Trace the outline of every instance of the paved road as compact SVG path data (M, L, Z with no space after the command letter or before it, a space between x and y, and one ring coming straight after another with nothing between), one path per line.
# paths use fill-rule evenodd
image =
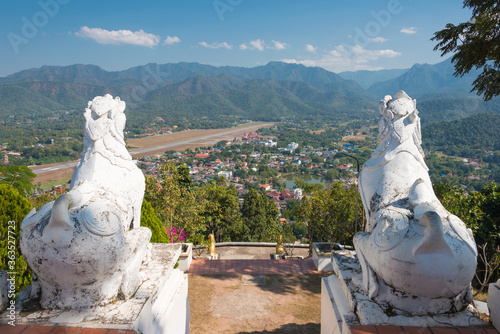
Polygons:
M149 152L161 150L169 148L193 143L202 141L213 140L229 135L236 132L249 131L264 127L271 125L271 123L262 123L264 124L255 125L247 127L236 128L222 132L198 137L184 140L177 141L162 145L140 149L130 151L131 156L142 155ZM61 170L69 168L74 168L79 161L71 161L34 170L32 171L37 175L53 171Z

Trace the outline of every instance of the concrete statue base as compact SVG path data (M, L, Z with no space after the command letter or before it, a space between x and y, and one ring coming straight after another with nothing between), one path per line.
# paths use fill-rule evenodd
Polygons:
M139 273L140 285L131 298L124 300L118 300L106 305L77 310L42 310L38 301L29 299L31 286L22 291L17 302L16 323L21 324L49 326L97 328L140 331L142 333L158 333L167 334L189 333L190 310L188 296L188 282L187 275L174 267L181 253L181 244L151 244L151 253L143 263ZM7 311L0 315L0 323L6 323Z
M488 305L490 316L490 320L497 330L500 331L500 279L495 283L489 284L488 297Z
M332 263L335 274L322 279L321 304L321 334L344 333L350 333L349 327L353 325L382 325L428 327L487 327L490 325L478 317L477 312L471 304L464 311L444 314L414 315L390 306L377 303L368 298L362 284L362 269L355 251L337 251L332 253ZM404 296L400 294L394 294L394 298L411 302L413 296Z

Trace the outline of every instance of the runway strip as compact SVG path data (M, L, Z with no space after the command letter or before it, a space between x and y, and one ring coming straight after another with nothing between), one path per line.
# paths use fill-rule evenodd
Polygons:
M230 135L237 132L246 131L253 131L259 128L270 126L272 123L261 123L261 124L244 127L235 128L222 132L197 137L178 141L174 141L166 144L134 150L129 152L134 158L138 158L147 155L147 153L163 150L164 151L169 148L192 144L200 142L200 146L207 145L207 142L216 142L223 139L223 137ZM78 161L72 161L63 163L49 165L45 167L41 166L29 166L36 175L71 168L73 168L77 165Z

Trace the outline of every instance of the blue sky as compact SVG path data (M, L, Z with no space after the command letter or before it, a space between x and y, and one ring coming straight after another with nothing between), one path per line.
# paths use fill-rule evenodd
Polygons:
M0 76L4 76L25 69L47 65L95 64L106 70L121 70L150 63L196 62L218 66L226 65L252 67L274 61L301 63L308 66L319 66L334 72L399 68L408 68L417 63L436 63L442 60L438 52L433 51L434 42L429 41L435 31L442 29L448 23L458 23L470 19L470 10L462 8L462 2L455 0L364 0L164 0L160 1L100 0L17 0L1 1Z

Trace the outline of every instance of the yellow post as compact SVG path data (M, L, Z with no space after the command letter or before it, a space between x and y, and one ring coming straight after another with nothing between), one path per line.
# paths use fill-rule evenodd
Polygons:
M209 236L210 241L209 252L210 250L210 255L211 257L215 257L216 253L215 248L215 239L213 234L212 232Z
M282 235L279 235L278 240L276 247L276 253L277 255L281 255L284 254L284 250L283 241Z

